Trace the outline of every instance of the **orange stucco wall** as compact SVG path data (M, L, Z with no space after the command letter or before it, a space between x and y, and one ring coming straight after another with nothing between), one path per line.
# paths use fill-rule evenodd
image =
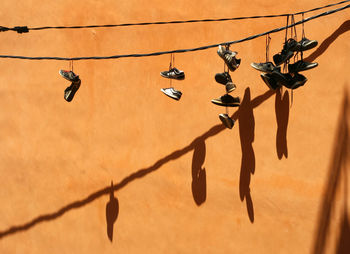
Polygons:
M169 86L169 81L159 76L159 72L168 69L170 56L74 62L74 71L81 76L82 84L71 104L63 100L63 90L70 84L57 74L59 69L69 69L69 62L0 59L0 172L2 180L0 194L0 253L281 253L349 253L348 170L349 166L349 121L350 11L346 10L305 24L306 37L319 41L318 47L304 54L308 60L318 62L318 67L303 73L308 79L306 85L292 92L283 88L280 92L270 91L260 78L259 72L250 67L250 62L265 62L265 37L232 46L242 60L241 66L231 76L238 89L232 93L242 99L242 107L228 110L236 121L232 130L224 128L217 115L226 111L209 101L224 94L224 88L215 82L214 75L223 71L223 61L218 56L215 49L175 55L175 65L186 72L185 81L174 81L173 85L184 93L180 101L172 100L161 93L159 89ZM34 56L101 56L134 53L143 53L201 46L239 39L285 25L286 18L136 27L32 31L24 35L9 31L0 33L0 54ZM2 26L82 25L231 17L295 12L325 5L331 1L209 1L135 1L92 1L16 1L2 0L0 12ZM281 50L285 32L271 34L270 58ZM301 38L301 27L297 27L298 38Z

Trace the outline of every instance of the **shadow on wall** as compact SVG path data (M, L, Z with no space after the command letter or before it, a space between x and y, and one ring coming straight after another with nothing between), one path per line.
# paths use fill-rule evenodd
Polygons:
M191 185L192 189L192 193L195 203L199 206L206 201L206 172L204 167L202 168L203 165L205 160L206 152L206 148L205 143L203 139L197 139L193 142L194 146L194 151L192 161L192 183Z
M54 212L40 215L26 223L20 225L16 225L12 226L6 230L0 231L0 239L5 237L31 228L42 222L53 220L65 214L65 213L74 209L77 209L89 203L90 203L104 195L110 194L110 187L106 187L99 190L80 200L75 201L68 204L62 207ZM171 160L175 160L186 154L195 148L195 140L205 140L213 136L226 129L222 124L219 124L214 126L193 141L187 146L181 149L177 150L162 158L157 161L151 166L147 168L141 169L133 173L126 177L121 181L113 187L114 191L120 190L130 183L137 179L141 178L157 170L162 166ZM261 95L254 98L251 102L252 107L256 108L257 107L272 96L275 92L273 90L269 90ZM238 110L230 117L235 120L239 119L240 111Z
M0 231L0 239L21 231L28 230L39 223L56 219L72 209L77 209L101 197L110 193L110 187L106 187L99 190L82 199L70 203L58 209L57 211L40 215L33 219L23 224L12 226L6 230ZM194 148L194 142L183 148L173 152L166 156L160 159L151 166L147 168L141 169L124 178L124 179L113 187L114 191L116 191L124 187L131 182L147 175L158 169L169 161L177 159L190 151ZM342 34L350 30L350 20L347 20L325 40L321 44L316 51L303 60L311 62L324 53L331 44ZM199 139L205 140L219 133L225 129L221 123L220 125L216 125L194 140ZM251 105L254 109L274 94L274 91L270 90L255 98L251 101ZM236 121L240 115L240 109L231 116ZM320 240L316 240L315 249L317 251ZM320 225L323 223L320 217ZM322 252L313 252L317 254ZM324 232L321 228L319 231ZM326 215L321 217L327 217Z
M281 89L277 89L276 93L275 102L275 111L277 124L276 145L277 155L280 160L282 159L283 155L287 158L288 158L287 136L287 131L289 116L289 94L287 90L284 93L283 97L282 99Z
M107 204L106 207L106 211L107 231L107 236L112 243L113 239L114 223L116 222L119 212L119 204L118 199L114 197L114 193L113 182L111 183L110 192L110 199Z
M239 190L240 197L241 201L246 200L247 209L249 218L252 223L254 222L254 210L250 192L250 186L251 174L254 174L255 170L255 157L254 150L252 144L254 142L255 130L255 123L253 111L253 106L251 101L250 88L248 87L245 91L244 97L240 106L239 111L239 130L241 145L242 155L240 175Z
M326 185L320 210L313 252L315 254L321 254L325 253L325 248L327 240L330 235L329 228L331 223L332 213L336 204L335 196L336 197L337 190L340 186L340 181L345 180L344 189L344 211L343 213L339 239L336 252L337 254L350 253L350 236L349 223L347 209L347 194L348 190L347 185L347 162L350 156L349 151L350 143L349 132L349 128L348 124L350 111L347 91L345 90L341 113L338 124L338 129L336 133L332 158L329 169L328 183ZM343 170L343 175L341 174Z
M347 20L336 30L328 37L325 39L317 49L317 50L312 53L311 55L304 59L307 62L312 62L326 51L331 44L342 34L350 30L350 20Z

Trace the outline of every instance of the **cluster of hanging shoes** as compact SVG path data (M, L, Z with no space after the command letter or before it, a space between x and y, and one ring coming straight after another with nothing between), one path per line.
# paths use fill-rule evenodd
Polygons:
M269 88L275 90L280 87L284 86L290 89L295 89L305 84L307 80L305 76L298 73L307 70L317 67L319 63L311 63L303 61L303 52L307 50L311 49L317 46L318 42L315 40L310 40L304 37L298 42L292 38L285 41L282 51L279 53L274 55L273 58L274 63L267 60L265 63L251 63L251 66L255 69L261 71L261 78ZM294 63L290 63L290 59L294 57ZM300 53L301 60L295 61L296 58L297 60ZM281 68L282 63L284 67L282 72Z
M64 92L64 99L69 102L71 102L74 97L75 93L77 92L80 87L81 83L81 81L78 75L77 75L72 71L63 70L59 70L59 74L65 79L71 82L71 85L66 88Z
M229 71L233 72L240 66L241 60L236 58L237 52L229 50L229 48L227 45L225 48L220 44L217 52L219 56L223 59L225 63L224 68L224 73L216 73L215 78L216 82L225 86L226 94L218 98L210 100L211 102L217 105L226 107L226 113L219 114L219 118L222 122L227 128L232 129L234 124L234 120L229 117L227 107L238 107L240 104L240 98L228 95L236 89L236 85L232 81ZM227 71L225 68L227 65Z
M175 55L171 54L171 59L169 69L168 71L164 71L160 72L160 74L162 77L170 79L170 87L168 88L162 88L161 91L166 95L173 99L178 100L181 98L182 94L182 92L178 90L175 89L172 85L172 80L183 80L185 79L185 75L184 71L180 70L176 69L178 68L173 67L174 61L174 56Z

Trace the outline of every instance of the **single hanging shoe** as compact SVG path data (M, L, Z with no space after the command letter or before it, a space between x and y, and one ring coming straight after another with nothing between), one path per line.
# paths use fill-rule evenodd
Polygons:
M171 88L162 88L161 91L166 95L173 99L178 100L181 98L182 94L182 92L174 89L175 88L169 87Z
M177 68L173 68L168 71L163 71L159 74L163 77L171 79L181 80L185 79L185 76L184 71L180 70L177 69Z
M229 82L233 82L232 81L230 74L228 72L225 72L221 73L217 73L215 76L216 83L217 82L221 84L225 85Z
M261 73L260 75L262 79L265 83L270 89L275 90L280 87L280 86L276 80L274 78L272 74L266 73Z
M212 99L211 102L217 105L221 106L234 107L238 107L240 104L240 98L238 97L233 97L230 95L226 94L222 96L221 97L216 99Z
M71 82L73 83L68 87L65 89L64 94L64 99L69 102L71 102L72 101L74 97L76 92L77 92L80 87L81 83L81 80L79 80L75 82Z
M230 93L236 89L236 85L231 82L227 82L227 84L225 86L226 92L229 93Z
M236 58L237 52L233 52L229 50L227 50L221 45L219 45L219 48L217 52L219 56L223 59L228 67L231 71L235 71L239 66L241 62L241 59L238 59Z
M225 73L219 73L215 75L215 80L219 83L225 85L226 92L229 93L235 90L236 89L236 85L234 84L233 83L231 78L228 72L223 72Z
M234 122L236 122L227 115L229 114L219 114L219 118L226 128L232 129L232 127L234 126Z
M71 82L76 82L81 79L79 79L79 75L77 75L72 71L63 70L59 70L59 73L62 77Z
M297 43L296 50L299 51L305 51L313 48L317 46L318 44L319 43L315 40L310 40L304 37L305 38L301 38L303 39Z
M288 69L289 73L295 73L307 70L314 68L318 66L318 63L311 63L305 62L302 60L300 60L294 63L295 64L290 64L288 65Z
M264 63L251 63L251 66L255 69L265 73L271 73L275 70L279 70L279 72L281 68L280 67L276 67L272 62L266 62Z
M296 51L297 45L298 44L294 39L290 38L284 44L282 51L279 53L274 55L273 57L274 63L278 66L290 59L294 54L294 51Z

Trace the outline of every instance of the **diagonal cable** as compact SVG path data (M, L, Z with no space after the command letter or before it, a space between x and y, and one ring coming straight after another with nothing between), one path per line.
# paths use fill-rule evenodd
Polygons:
M350 4L345 6L325 12L319 14L305 19L292 24L271 30L258 34L254 35L241 39L233 41L226 42L204 46L194 48L186 49L182 49L167 51L156 52L143 54L126 54L122 55L102 56L78 57L69 58L65 57L29 57L25 56L5 55L0 55L0 58L27 59L25 60L63 60L68 61L75 60L73 61L82 60L95 60L112 59L136 57L140 57L157 56L166 54L191 52L209 49L210 48L218 47L220 45L230 45L240 43L258 38L259 37L278 32L288 28L296 26L318 18L330 15L346 9L350 8Z
M31 31L39 30L56 29L72 29L95 28L110 28L115 27L138 26L156 25L173 24L195 23L204 22L214 22L229 21L249 19L272 18L279 17L283 17L291 15L298 15L307 13L338 5L345 3L350 2L350 0L343 0L343 1L323 6L300 12L283 14L267 15L248 16L242 17L225 18L215 19L198 19L186 20L168 21L152 22L130 23L115 24L99 25L74 26L51 26L35 27L29 28L26 26L18 26L11 28L0 26L0 32L11 31L15 31L19 33L25 33Z

